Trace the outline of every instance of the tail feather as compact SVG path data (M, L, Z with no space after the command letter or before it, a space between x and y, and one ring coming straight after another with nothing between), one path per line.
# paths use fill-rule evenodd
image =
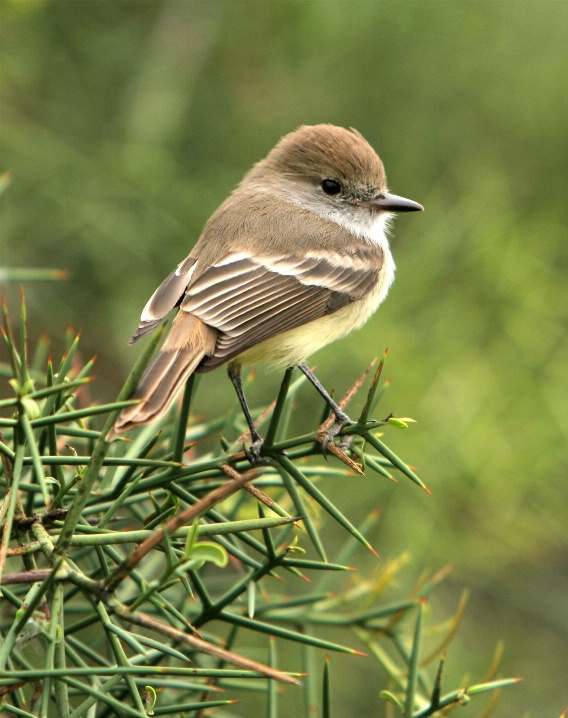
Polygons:
M112 441L121 434L139 425L148 423L162 417L170 406L178 392L205 356L213 353L216 341L216 330L204 324L197 318L180 312L162 349L143 375L132 397L140 400L138 404L127 407L120 412L113 427L106 436L106 441Z

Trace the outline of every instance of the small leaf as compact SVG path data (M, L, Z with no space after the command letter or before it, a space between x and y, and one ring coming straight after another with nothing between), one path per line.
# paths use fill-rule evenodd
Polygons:
M145 690L144 701L145 705L144 707L147 715L151 716L154 715L154 709L157 699L157 694L155 690L152 686L145 686Z
M387 690L380 691L380 697L389 702L395 705L400 709L403 710L403 705L399 699L396 695Z
M415 423L415 420L407 417L403 418L393 417L389 417L387 421L390 425L396 428L407 429L409 423Z
M251 581L247 587L247 614L250 619L254 618L255 611L256 595L256 581Z
M25 414L31 420L38 419L41 415L41 409L37 401L26 396L21 399L21 404Z
M298 545L298 536L294 536L294 537L290 545L286 548L287 553L296 554L304 554L307 552L303 548Z
M192 553L198 534L199 527L199 523L196 519L192 524L190 530L187 534L184 549L184 557L188 559L192 558Z
M185 571L190 570L199 569L203 566L205 562L209 561L222 568L226 566L228 562L228 555L225 549L218 544L213 542L199 542L193 546L190 559L182 564L179 568L177 572L181 570Z

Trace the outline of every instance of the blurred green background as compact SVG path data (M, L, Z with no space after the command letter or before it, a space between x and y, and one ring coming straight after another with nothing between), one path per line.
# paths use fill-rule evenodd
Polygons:
M312 361L324 383L342 393L372 357L389 347L387 372L394 380L381 408L419 421L407 433L390 429L386 440L416 468L433 492L429 497L404 480L397 485L371 478L327 479L323 489L357 523L375 506L383 511L372 540L385 563L408 551L413 555L400 586L403 592L423 572L451 564L454 572L432 598L432 612L440 618L452 610L464 585L472 591L467 617L447 656L448 685L482 677L498 639L506 641L501 674L524 676L524 682L504 693L496 716L557 716L568 704L567 316L568 2L543 0L499 2L428 0L167 1L15 0L2 2L2 171L12 170L13 182L1 199L1 266L58 267L69 271L68 281L26 286L33 334L49 333L57 346L68 323L81 330L83 356L98 355L94 397L112 399L140 349L125 344L156 284L186 255L207 218L244 174L281 136L302 124L326 122L358 128L384 159L392 191L423 203L427 212L398 219L392 244L399 271L387 302L362 331L320 352ZM381 716L384 710L373 660L333 656L335 714ZM197 410L225 412L234 401L222 371L201 380ZM250 391L255 404L272 400L281 377L260 374ZM364 571L373 570L373 560L360 550L353 561ZM15 310L17 287L3 286ZM307 388L302 395L320 413L316 398Z

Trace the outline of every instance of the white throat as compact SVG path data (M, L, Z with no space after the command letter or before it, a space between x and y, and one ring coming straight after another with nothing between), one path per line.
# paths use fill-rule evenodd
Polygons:
M367 212L362 212L357 208L353 208L353 212L344 212L333 207L322 207L315 203L304 208L309 209L328 221L334 222L352 234L361 239L372 244L376 244L385 249L389 248L387 233L391 217L388 213L374 214Z
M278 187L278 196L287 200L305 210L310 211L328 221L333 222L365 242L380 246L389 253L389 244L387 234L393 215L385 212L377 213L366 211L359 207L346 204L341 207L336 207L318 199L305 192L298 192L298 188L295 184L286 191L281 182ZM272 188L267 187L268 191L272 194Z

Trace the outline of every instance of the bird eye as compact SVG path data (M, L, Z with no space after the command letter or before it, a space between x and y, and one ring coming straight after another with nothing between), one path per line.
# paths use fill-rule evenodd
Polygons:
M321 187L324 192L329 195L336 195L341 192L342 188L341 184L338 181L330 179L324 179L321 183Z

